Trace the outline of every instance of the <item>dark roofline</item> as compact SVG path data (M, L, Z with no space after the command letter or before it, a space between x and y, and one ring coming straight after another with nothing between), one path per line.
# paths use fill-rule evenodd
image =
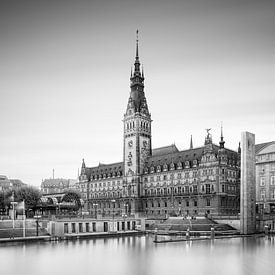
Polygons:
M262 150L268 146L275 143L275 141L269 141L271 142L267 142L258 144L255 145L255 153L257 154Z
M99 164L98 166L90 167L86 167L86 169L91 169L94 170L92 169L104 168L102 169L106 168L105 169L111 166L123 165L123 162L115 162L117 163L105 164L99 163Z

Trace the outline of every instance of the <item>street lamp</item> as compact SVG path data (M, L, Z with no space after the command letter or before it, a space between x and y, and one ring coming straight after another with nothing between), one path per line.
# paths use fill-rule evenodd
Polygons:
M128 212L128 207L129 207L128 203L126 203L124 204L125 210L125 214L123 215L124 223L124 232L126 229L126 220Z
M42 217L40 215L36 215L35 217L34 215L34 219L36 219L36 236L39 236L39 230L38 232L39 223L39 219Z
M114 199L110 201L113 203L112 219L113 217L113 231L115 231L114 228L114 215L115 207L115 203L116 201Z
M94 203L92 204L95 209L95 219L97 219L97 208L98 204L96 203Z
M11 202L12 206L12 212L13 210L12 214L13 228L13 237L14 237L15 223L15 205L17 205L17 201L16 203L14 200Z

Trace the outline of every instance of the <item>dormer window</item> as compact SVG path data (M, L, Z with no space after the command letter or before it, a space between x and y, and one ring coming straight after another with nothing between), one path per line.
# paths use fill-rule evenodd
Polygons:
M174 163L171 163L170 166L170 170L174 170L175 168L175 167Z
M189 168L190 167L189 162L190 161L186 161L185 164L185 168Z

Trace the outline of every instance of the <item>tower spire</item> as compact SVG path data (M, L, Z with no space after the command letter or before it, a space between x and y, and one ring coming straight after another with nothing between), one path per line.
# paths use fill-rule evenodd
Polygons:
M139 43L138 36L138 28L136 31L136 60L139 60L138 47L138 41Z
M221 122L221 136L219 144L220 144L220 148L224 148L225 140L224 142L223 131L223 126Z
M190 145L190 149L193 149L193 145L192 136L191 134Z
M136 54L134 66L135 67L134 70L134 75L137 76L141 76L140 72L140 68L139 53L138 42L139 44L138 33L139 32L137 29L136 34Z

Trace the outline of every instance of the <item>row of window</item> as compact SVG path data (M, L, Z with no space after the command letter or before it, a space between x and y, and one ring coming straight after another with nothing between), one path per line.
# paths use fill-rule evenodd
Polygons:
M145 130L149 130L150 128L149 122L147 122L141 121L139 124L139 126L140 128ZM137 123L134 122L136 121L129 121L131 122L127 122L126 125L126 129L128 130L135 129Z
M110 181L106 182L92 183L91 182L91 186L90 184L91 188L104 187L119 186L122 184L122 183L123 182L118 180L117 182L113 181L112 182Z
M148 177L144 177L144 182L146 183L150 179L150 182L152 182L156 180L158 181L162 180L166 180L170 179L171 180L175 179L190 178L195 178L199 176L209 176L214 175L219 172L218 171L219 168L215 169L214 168L210 169L204 169L200 171L192 171L177 173L178 174L171 173L169 176L169 178L167 174L163 175L151 176L149 179ZM237 172L235 171L228 170L227 172L227 175L230 177L235 177L237 176ZM226 172L224 168L221 169L221 173L223 176Z
M118 198L122 197L122 193L120 192L102 192L98 193L92 193L90 196L90 198Z
M171 204L170 203L169 207L167 201L162 202L158 201L159 202L146 202L145 205L146 208L156 207L158 208L162 207L167 208L172 208L176 206ZM191 206L197 207L198 205L198 201L196 200L186 200L182 201L178 201L177 203L177 207L193 207ZM204 201L204 204L207 206L211 206L211 200L208 198L207 197Z
M271 154L258 155L256 158L257 161L264 161L275 160L275 153L269 153Z
M173 194L190 193L194 193L194 194L198 193L198 188L197 184L192 186L179 187L161 188L145 190L145 196L156 195L169 195ZM215 188L214 185L206 184L201 186L201 192L206 193L210 193L208 194L215 192Z
M266 177L260 177L260 186L264 186L266 183ZM270 177L270 185L275 185L275 176L273 175L271 176Z
M261 189L260 192L260 198L261 200L265 200L266 198L266 190L265 189ZM270 199L275 199L275 189L271 189L273 190L270 190Z
M121 172L123 171L119 171L117 172L112 172L107 174L105 173L103 174L91 175L91 180L97 180L109 178L121 177L123 173ZM119 168L121 168L120 166Z

